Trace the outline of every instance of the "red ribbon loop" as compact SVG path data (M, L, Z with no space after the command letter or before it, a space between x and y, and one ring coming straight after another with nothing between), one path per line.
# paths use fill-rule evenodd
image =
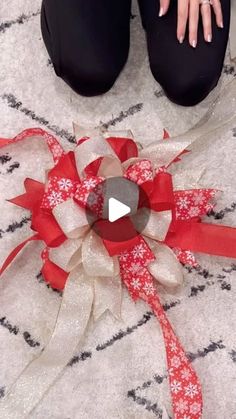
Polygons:
M13 250L9 255L3 264L0 270L0 277L3 273L16 257L20 252L28 243L32 241L41 240L41 237L38 235L40 234L35 234L21 243L15 248Z
M173 189L172 176L168 173L163 173L158 173L155 177L153 183L153 190L150 196L150 205L153 210L158 211L170 210L174 208L174 196Z

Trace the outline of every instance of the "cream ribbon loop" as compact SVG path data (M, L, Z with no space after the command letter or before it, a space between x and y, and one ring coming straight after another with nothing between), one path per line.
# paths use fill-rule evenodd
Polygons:
M81 179L84 173L84 169L91 163L95 161L99 158L103 158L105 156L117 157L111 146L106 142L102 136L93 137L79 145L75 150L75 157L77 170Z
M101 238L95 233L91 229L85 238L82 245L82 261L84 270L88 276L95 277L110 277L114 275L118 262L116 257L110 257L103 243Z
M56 206L52 211L55 218L64 233L67 237L71 239L75 239L83 236L85 232L89 229L88 221L86 215L86 213L83 208L76 204L74 200L71 198Z

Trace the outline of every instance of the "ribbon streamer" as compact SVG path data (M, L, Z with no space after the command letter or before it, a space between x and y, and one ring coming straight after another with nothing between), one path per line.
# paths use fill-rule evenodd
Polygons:
M74 270L69 276L65 288L53 335L44 350L40 353L38 357L31 362L20 375L4 399L4 403L0 403L0 417L10 419L22 419L28 416L36 406L61 373L72 357L83 336L89 320L93 299L93 286L84 273L82 269Z

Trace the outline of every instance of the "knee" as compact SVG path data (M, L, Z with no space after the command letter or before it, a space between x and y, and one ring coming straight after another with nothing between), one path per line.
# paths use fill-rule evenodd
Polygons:
M55 31L55 21L50 14L52 14L52 7L51 0L44 0L42 4L41 15L41 27L43 39L52 62L56 75L61 78L77 93L83 96L94 96L103 94L110 90L117 78L124 64L119 62L109 62L109 56L97 61L95 55L84 50L83 45L73 47L73 42L71 41L72 48L68 48L69 42L66 38L64 42L64 47L59 50L58 43L58 37Z
M203 76L197 75L193 76L193 75L174 74L174 73L167 78L166 77L160 80L159 76L156 77L154 71L154 76L156 80L160 83L167 97L174 103L183 106L194 106L198 104L205 99L210 92L217 84L219 78L212 74L208 73Z
M166 86L166 94L169 99L174 103L179 105L188 107L197 105L203 101L214 87L217 83L217 81L207 78L203 79L199 78L198 79L182 81L178 85L177 83L173 86Z
M107 68L103 70L99 70L95 68L91 68L87 70L81 68L73 64L69 65L63 64L57 73L57 75L63 79L76 93L83 96L90 97L104 94L110 90L115 82L118 75Z

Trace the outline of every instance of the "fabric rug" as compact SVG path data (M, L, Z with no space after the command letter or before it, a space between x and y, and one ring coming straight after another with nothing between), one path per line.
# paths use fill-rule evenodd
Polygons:
M230 61L227 53L223 74L217 89L201 104L192 108L183 108L170 103L152 77L148 65L144 34L141 27L136 4L133 12L131 49L128 63L112 90L106 95L90 99L77 96L55 75L43 44L39 25L40 11L40 0L3 0L0 6L0 52L1 56L0 75L0 137L12 137L27 127L41 127L55 134L68 150L73 144L72 122L93 126L102 125L110 129L131 129L139 142L146 144L160 138L165 127L171 136L187 130L205 114L220 89L236 75L236 68ZM158 323L146 305L141 302L133 303L124 288L121 323L106 314L95 324L91 324L83 343L58 381L31 415L32 419L144 419L172 417L162 334ZM202 383L204 402L203 419L236 419L236 344L235 333L236 311L236 260L198 255L200 267L196 269L184 267L185 283L183 288L172 294L160 287L159 292L169 318L197 372ZM23 369L45 346L51 335L62 296L46 285L40 274L41 261L39 255L42 248L41 244L32 244L27 247L3 276L0 287L0 399ZM29 213L4 201L23 192L22 182L26 176L44 180L44 167L48 167L50 162L45 145L35 142L30 144L22 143L0 152L1 217L0 222L0 263L4 260L10 250L30 234ZM208 222L236 226L236 194L235 179L236 127L220 135L193 146L192 153L179 165L185 169L197 167L206 169L202 180L203 186L224 190L215 209L207 218Z

